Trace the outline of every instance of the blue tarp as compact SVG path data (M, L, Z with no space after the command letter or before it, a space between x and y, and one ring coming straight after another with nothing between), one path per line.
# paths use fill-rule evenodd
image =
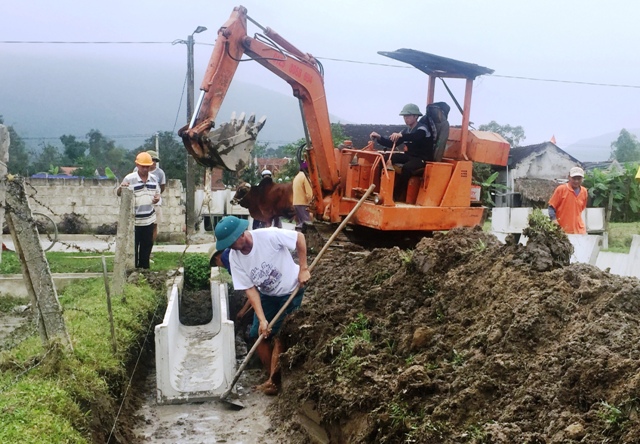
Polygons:
M35 174L30 176L32 178L61 179L81 179L79 178L88 179L94 179L105 180L110 179L106 176L95 176L89 177L73 176L62 174L56 174L40 173Z

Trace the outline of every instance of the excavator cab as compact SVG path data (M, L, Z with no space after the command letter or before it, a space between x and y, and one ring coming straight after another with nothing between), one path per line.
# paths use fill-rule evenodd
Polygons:
M436 133L434 161L427 161L424 168L416 172L420 175L411 177L406 191L395 192L397 168L386 168L381 154L373 149L372 144L363 150L349 149L341 151L340 174L344 192L344 200L357 198L372 180L376 184L376 207L364 205L356 216L358 224L384 231L433 231L446 230L456 227L468 227L480 224L483 220L484 210L477 198L477 186L472 184L473 162L502 166L506 166L510 145L498 134L468 129L473 81L478 76L492 73L492 69L411 49L401 49L392 52L379 52L379 54L410 64L428 75L427 108L424 119L428 119L428 127ZM450 127L448 120L449 106L443 102L434 103L436 82L439 78L449 92L445 79L459 79L465 81L465 95L462 107L452 94L452 99L462 116L461 126ZM403 202L396 202L393 198L394 194L405 195Z

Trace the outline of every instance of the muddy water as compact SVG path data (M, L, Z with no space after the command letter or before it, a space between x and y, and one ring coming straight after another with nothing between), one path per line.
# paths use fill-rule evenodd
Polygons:
M187 403L175 405L158 405L156 401L156 378L154 361L147 363L151 373L146 377L142 391L142 407L134 414L141 420L134 431L141 443L179 444L222 443L245 444L261 443L272 444L289 442L288 438L272 427L269 417L269 412L275 398L267 396L252 388L264 381L266 375L262 370L255 355L240 378L236 386L239 398L245 407L239 411L220 401ZM182 301L180 309L180 321L186 325L199 325L211 320L211 296L209 290L195 291L185 290L182 295ZM232 320L243 303L244 292L232 292L229 302ZM244 358L247 352L247 346L241 338L236 337L236 356L240 359ZM236 327L243 331L251 320L250 315Z
M141 443L172 444L192 444L217 443L250 444L258 443L273 444L288 442L287 438L277 430L271 428L268 412L274 400L251 388L261 382L262 371L258 369L248 369L241 377L238 384L238 392L241 400L245 407L239 410L231 408L225 403L218 401L190 403L175 405L158 405L155 398L155 371L146 378L144 390L144 404L136 413L140 420L140 424L134 431Z

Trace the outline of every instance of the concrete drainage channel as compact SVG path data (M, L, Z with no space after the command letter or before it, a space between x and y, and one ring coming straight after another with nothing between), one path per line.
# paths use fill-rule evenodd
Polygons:
M180 308L182 304L183 279L181 275L169 282L167 309L162 323L155 327L155 369L146 379L144 387L137 387L143 394L143 405L136 414L142 419L141 425L133 431L144 442L173 444L177 442L186 444L205 443L262 443L271 444L287 442L286 437L274 430L266 413L273 399L253 390L263 376L261 368L252 368L243 373L234 391L245 407L240 410L230 408L228 403L219 401L220 395L227 389L235 374L237 368L234 323L229 320L229 299L227 285L218 280L218 270L215 266L212 270L211 293L212 318L202 325L185 325L180 322Z
M162 324L155 326L155 332L157 387L157 403L162 404L212 400L221 395L228 387L235 373L236 362L234 323L229 320L227 285L219 282L217 266L212 269L211 290L212 318L206 325L188 326L181 324L179 315L180 297L183 286L183 275L176 277L169 291L167 308Z

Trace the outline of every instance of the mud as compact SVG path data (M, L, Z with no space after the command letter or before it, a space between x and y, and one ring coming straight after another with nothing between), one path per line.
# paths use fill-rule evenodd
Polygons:
M274 444L288 442L288 437L278 429L273 427L269 414L275 398L266 396L253 388L265 380L266 376L257 359L252 359L236 385L237 397L245 407L240 410L220 401L186 403L174 405L158 405L156 401L156 380L152 362L144 380L135 390L141 406L133 416L135 423L131 435L135 437L131 442L140 443L170 444L177 443L186 444L219 443L251 444L255 443ZM209 290L185 290L181 293L180 308L180 322L186 325L199 325L209 322L212 316L211 295ZM248 352L245 331L251 320L251 316L247 315L242 319L235 318L245 301L244 292L229 291L229 309L232 319L236 319L236 354L238 358L238 367Z
M634 278L619 277L585 264L568 265L572 247L562 232L530 231L528 245L501 244L491 235L478 230L458 229L421 240L414 250L380 249L367 253L329 250L315 269L301 309L288 318L281 334L289 349L283 357L283 389L276 403L274 422L289 435L289 443L311 443L309 420L321 428L332 443L565 443L639 443L638 400L640 385L640 282Z
M259 383L262 376L260 369L250 369L239 379L239 394L245 406L242 410L235 410L218 401L190 403L175 405L157 405L155 398L155 372L149 374L143 388L145 395L143 405L136 413L138 422L135 428L136 443L171 444L177 443L186 444L219 443L251 444L255 443L276 444L287 442L286 438L276 429L272 427L268 412L274 398L265 397L262 393L254 391L251 387Z

